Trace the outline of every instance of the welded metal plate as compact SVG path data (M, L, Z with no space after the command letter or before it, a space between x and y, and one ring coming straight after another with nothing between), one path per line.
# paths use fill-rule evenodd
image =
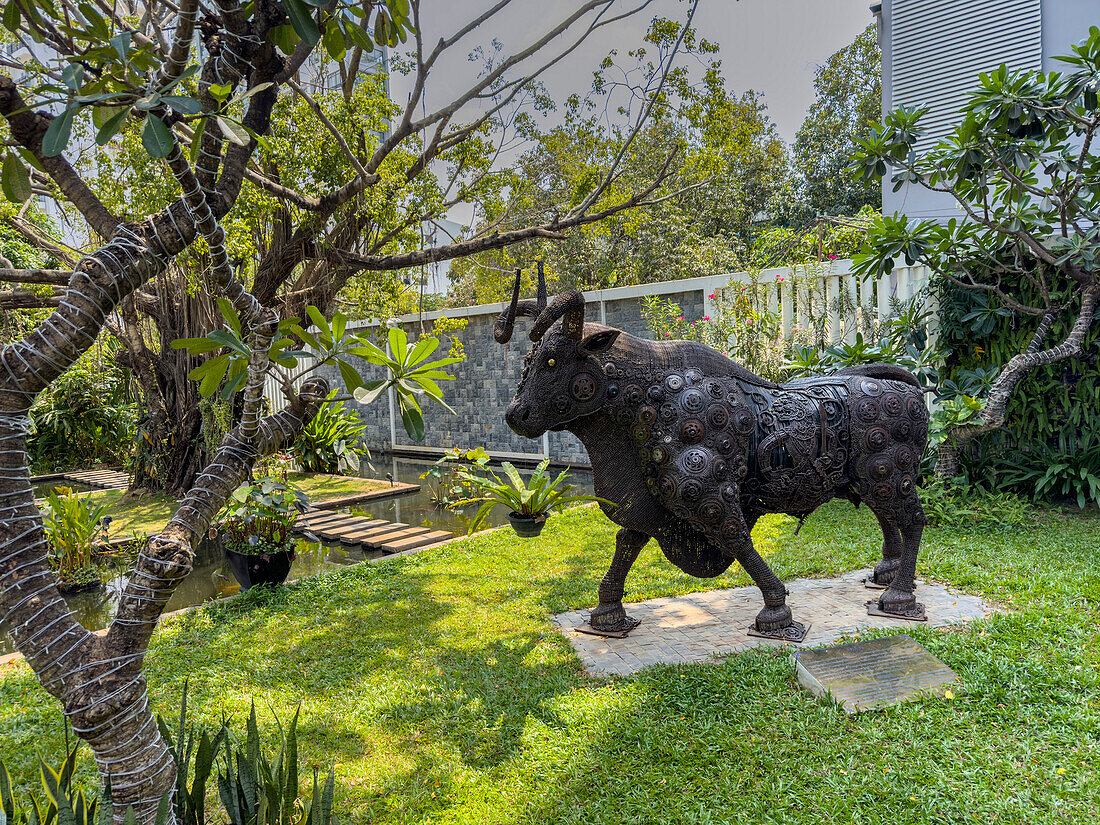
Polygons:
M906 635L889 637L800 652L793 655L798 681L809 692L816 696L830 696L849 713L890 705L927 693L942 695L948 686L958 681L957 675L916 641Z
M763 631L756 628L755 624L750 626L747 632L749 636L786 642L801 643L807 636L811 627L809 623L794 621L786 627L772 631Z
M628 617L627 622L630 626L615 630L605 630L594 628L589 621L575 627L576 632L588 635L598 636L610 638L624 638L640 624L639 620Z
M903 612L889 612L882 609L878 600L874 599L866 602L868 615L873 616L895 619L901 619L916 622L923 622L927 621L927 616L924 603L916 602L912 607Z

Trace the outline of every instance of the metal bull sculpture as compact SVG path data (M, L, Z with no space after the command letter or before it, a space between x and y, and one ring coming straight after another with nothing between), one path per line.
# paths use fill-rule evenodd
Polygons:
M874 568L873 583L888 586L868 611L923 619L923 606L915 601L915 568L925 518L916 489L918 466L927 441L928 414L916 378L900 368L876 364L781 384L765 381L711 348L689 342L654 342L584 320L585 297L574 290L561 295L548 305L541 276L537 300L520 300L518 275L511 302L496 322L495 338L500 344L510 340L517 317L533 317L532 347L525 357L521 380L506 413L507 424L518 434L535 439L547 431L569 430L579 438L590 456L596 494L614 504L600 504L607 516L620 526L613 561L599 588L599 606L590 613L593 631L618 635L638 624L625 613L622 602L627 573L648 539L655 538L669 561L692 576L714 577L738 560L763 593L764 605L750 634L802 641L808 628L792 619L784 585L753 547L750 531L761 514L779 512L803 517L834 496L868 504L884 533L883 558Z

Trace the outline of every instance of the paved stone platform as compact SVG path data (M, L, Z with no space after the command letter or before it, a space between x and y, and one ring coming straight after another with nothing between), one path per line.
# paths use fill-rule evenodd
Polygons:
M926 605L928 623L867 616L865 603L882 592L864 588L862 581L871 571L858 569L836 578L794 580L786 583L795 620L812 623L809 634L801 645L750 637L747 633L763 603L759 589L753 586L688 594L626 605L627 613L642 622L627 638L613 639L577 633L575 628L588 620L588 609L554 615L551 620L571 642L592 676L626 675L656 664L703 662L722 655L741 652L759 646L785 646L798 649L835 642L839 638L874 628L909 629L922 624L940 626L985 617L995 611L977 596L962 594L947 587L918 581L917 599Z

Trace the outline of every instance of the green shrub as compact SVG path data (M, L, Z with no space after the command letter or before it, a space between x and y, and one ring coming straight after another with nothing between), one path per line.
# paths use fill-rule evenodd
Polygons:
M71 590L100 580L102 568L95 558L95 544L105 537L110 520L107 504L93 504L89 495L82 497L65 487L55 487L46 494L47 506L44 512L44 526L50 549L49 560L62 588Z
M342 463L357 473L360 467L360 457L370 455L360 438L366 427L357 412L345 408L344 402L330 402L322 404L316 415L305 427L293 447L293 453L301 469L306 472L340 473ZM328 395L329 400L336 397L336 389Z
M1027 501L1012 493L1004 492L990 493L972 487L963 479L937 480L926 483L920 490L921 501L930 526L941 528L968 529L980 528L1008 529L1030 525L1034 520L1034 512Z

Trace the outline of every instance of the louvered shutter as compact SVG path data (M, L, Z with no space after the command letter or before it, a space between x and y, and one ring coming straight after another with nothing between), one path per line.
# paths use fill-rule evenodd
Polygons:
M896 0L892 3L891 38L891 106L929 106L930 110L921 121L926 133L916 145L918 151L924 151L949 132L960 120L958 111L978 82L977 75L1006 63L1010 68L1039 69L1042 64L1041 0Z

